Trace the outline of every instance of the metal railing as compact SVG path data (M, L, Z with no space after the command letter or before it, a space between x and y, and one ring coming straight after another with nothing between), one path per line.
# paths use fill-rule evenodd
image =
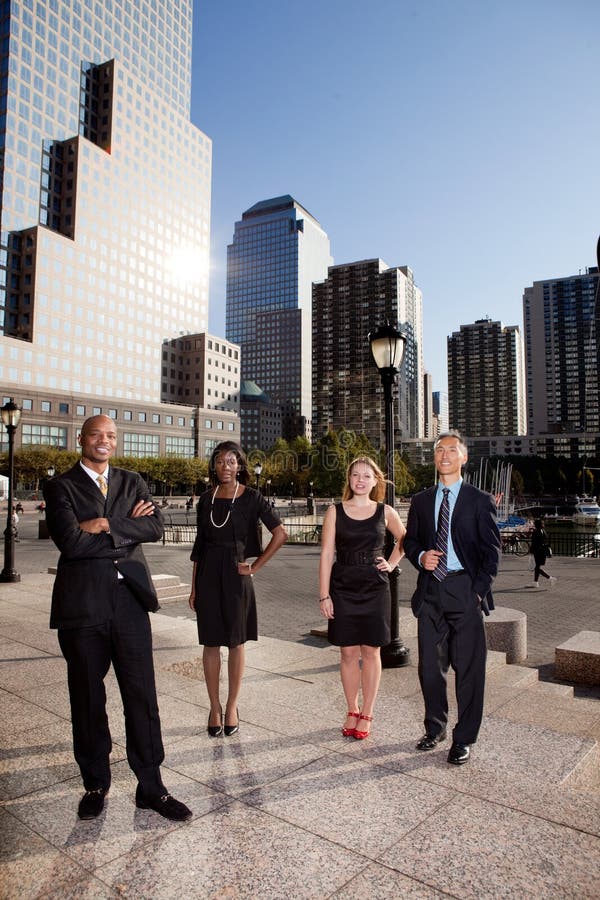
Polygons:
M550 533L548 537L552 553L557 556L574 557L600 558L600 535L593 532L580 532L571 531L558 533ZM502 534L502 553L508 555L527 556L530 551L530 541L525 535L511 534Z
M284 523L288 538L287 543L302 544L311 544L320 545L322 524L300 524ZM166 522L163 535L163 544L193 543L195 541L197 528L195 523L189 524Z

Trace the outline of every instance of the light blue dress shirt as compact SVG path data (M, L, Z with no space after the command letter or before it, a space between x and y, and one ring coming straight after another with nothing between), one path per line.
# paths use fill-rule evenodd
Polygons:
M454 507L463 481L462 477L455 482L448 486L449 490L448 498L450 511L449 518L450 523L448 541L447 564L448 572L461 570L463 567L454 550L451 534L451 524ZM440 481L438 485L435 500L435 514L436 530L438 520L439 512L443 497L443 491L446 486Z

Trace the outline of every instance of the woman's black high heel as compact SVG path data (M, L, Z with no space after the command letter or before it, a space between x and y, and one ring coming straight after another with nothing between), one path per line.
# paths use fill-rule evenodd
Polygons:
M239 731L239 711L236 707L236 712L238 721L236 725L224 725L224 732L225 736L231 736Z
M209 716L207 730L208 735L212 737L220 737L223 733L223 712L221 707L220 716L221 720L220 724L215 726L210 725L210 711Z

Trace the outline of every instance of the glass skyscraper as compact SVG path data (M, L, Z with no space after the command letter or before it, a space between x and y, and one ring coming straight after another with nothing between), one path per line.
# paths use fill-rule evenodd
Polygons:
M0 87L0 138L4 179L1 191L0 286L0 382L7 392L15 385L67 393L160 402L162 341L181 334L206 330L208 314L208 269L210 216L211 142L190 121L192 0L50 0L1 3Z
M242 214L242 220L235 223L233 242L228 246L227 269L226 338L241 347L242 380L255 382L281 409L283 437L290 439L297 435L310 435L311 411L311 302L312 282L323 279L331 262L329 239L316 219L289 195L258 202Z

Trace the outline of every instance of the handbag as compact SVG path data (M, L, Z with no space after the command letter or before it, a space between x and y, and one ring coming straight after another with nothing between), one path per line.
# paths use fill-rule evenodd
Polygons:
M547 544L545 550L547 558L551 558L553 554L552 551L551 547L548 545Z

